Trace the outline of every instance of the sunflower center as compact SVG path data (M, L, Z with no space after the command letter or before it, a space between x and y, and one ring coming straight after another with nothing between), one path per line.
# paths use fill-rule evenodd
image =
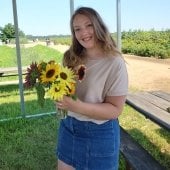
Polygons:
M49 78L50 78L54 75L55 71L56 70L52 69L50 70L46 73L46 77Z
M61 78L65 80L67 79L67 74L63 72L61 72L60 75Z
M65 87L68 89L69 93L71 93L71 89L67 86Z
M79 80L83 80L83 79L85 75L85 67L81 66L79 70L78 71Z
M55 88L55 90L54 88L55 92L59 92L60 91L59 88Z

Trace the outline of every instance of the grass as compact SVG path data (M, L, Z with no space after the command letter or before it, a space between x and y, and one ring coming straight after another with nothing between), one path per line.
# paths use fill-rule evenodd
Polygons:
M51 115L42 117L29 119L16 119L9 121L0 121L0 169L5 170L17 170L21 169L28 170L44 170L48 169L51 170L55 169L56 163L55 151L58 127L59 126L59 122L55 115ZM158 161L168 169L170 169L170 133L152 122L128 106L126 106L122 114L119 119L121 124L134 138L137 141L155 157ZM20 99L18 85L8 85L6 86L0 86L0 119L13 118L17 116L21 116L20 105ZM51 112L55 111L54 103L50 99L46 98L45 108L38 107L37 98L35 90L25 90L24 92L25 106L26 114L33 114ZM45 59L48 60L54 55L60 62L62 55L56 51L47 47L41 46L36 46L36 47L27 49L23 49L23 56L22 61L27 65L35 58L35 55L37 60ZM8 62L5 57L0 63L4 66L10 67L15 65L15 62L11 62L10 65L7 65ZM120 164L120 170L124 170L125 168L123 157L121 155ZM10 50L5 52L10 56L14 54ZM1 57L3 52L0 49L0 59L2 59ZM32 53L34 57L30 57ZM37 54L36 49L38 52Z
M43 118L35 119L24 119L14 120L6 122L1 122L0 125L1 140L0 151L0 169L5 170L17 170L21 169L26 170L44 170L51 169L49 170L55 169L56 163L55 151L58 126L57 119L53 116L48 116Z
M55 115L29 119L21 119L4 122L0 122L0 132L1 136L0 153L0 169L5 170L11 169L16 170L21 169L28 170L32 169L39 170L48 169L52 170L55 169L56 162L55 151L57 135L58 127L59 123ZM163 165L169 169L170 167L170 133L156 125L128 106L125 106L124 111L120 117L120 124L145 148ZM14 117L20 114L19 106L20 105L19 98L19 93L17 85L9 85L7 86L0 86L1 93L0 94L0 113L1 119L7 117ZM37 103L35 91L25 91L26 99L26 109L31 113L55 111L54 105L52 101L47 99L45 108L39 108ZM120 170L124 170L124 161L121 155L120 164Z
M11 67L15 64L14 63L16 64L14 58L16 55L16 50L13 48L12 48L5 46L0 46L0 67Z
M170 133L166 130L162 128L148 119L147 119L142 115L138 112L136 111L132 108L126 105L126 106L123 113L122 114L119 118L120 122L120 125L125 128L128 133L130 133L133 138L140 144L157 160L164 166L168 169L170 169Z
M0 119L14 118L18 116L20 116L24 114L27 115L43 113L50 112L54 112L55 109L53 101L48 98L46 98L45 104L43 108L39 106L38 102L37 101L37 95L35 90L24 90L25 109L25 113L21 113L20 97L19 92L18 85L3 85L5 86L0 86L0 104L1 102L0 109Z
M63 54L54 49L41 45L36 45L36 46L28 48L21 47L21 58L22 66L27 66L32 62L39 62L43 60L44 61L54 60L57 62L61 61L62 55ZM0 46L0 66L1 68L6 67L17 67L17 61L16 52L16 48L14 48L8 47L4 45L5 46Z
M22 66L27 66L31 64L31 62L39 62L43 61L47 62L50 60L55 60L56 62L60 62L63 55L63 54L56 50L42 45L36 45L36 46L28 48L25 48L21 46L21 60ZM17 63L16 48L12 48L4 45L2 46L0 46L0 68L11 67L17 67ZM13 76L11 77L0 77L0 82L4 81L17 80L18 78L18 76ZM24 80L24 75L23 78Z

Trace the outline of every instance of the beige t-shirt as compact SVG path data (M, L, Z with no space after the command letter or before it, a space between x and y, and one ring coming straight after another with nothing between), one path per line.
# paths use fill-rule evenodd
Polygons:
M113 57L109 56L111 57L107 57L100 59L92 60L88 60L86 64L86 72L85 77L82 82L77 82L76 93L77 97L82 101L90 103L98 103L103 102L106 96L119 96L126 95L128 91L128 78L127 71L124 59L121 57ZM100 124L105 122L108 120L96 120L80 114L68 111L68 115L74 117L79 120L84 121L91 121L95 123Z

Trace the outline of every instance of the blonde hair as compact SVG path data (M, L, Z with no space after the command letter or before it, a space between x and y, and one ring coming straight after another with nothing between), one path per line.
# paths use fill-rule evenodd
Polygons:
M70 19L70 24L72 36L72 43L69 50L65 52L63 60L63 64L68 66L73 67L83 63L85 59L83 54L84 48L77 40L75 36L75 33L73 27L73 22L76 16L77 15L79 14L87 16L90 19L93 26L95 35L101 47L105 53L110 53L114 55L119 54L121 54L120 53L117 48L115 42L111 36L105 24L99 14L94 9L87 7L81 7L77 9L72 16L71 21Z

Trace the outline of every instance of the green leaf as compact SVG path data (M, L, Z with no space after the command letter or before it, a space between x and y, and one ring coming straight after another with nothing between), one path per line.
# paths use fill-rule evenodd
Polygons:
M38 83L36 85L37 96L38 102L42 108L44 106L45 100L44 95L45 97L45 90L42 84Z
M77 100L77 96L76 95L72 95L72 99L76 101Z

